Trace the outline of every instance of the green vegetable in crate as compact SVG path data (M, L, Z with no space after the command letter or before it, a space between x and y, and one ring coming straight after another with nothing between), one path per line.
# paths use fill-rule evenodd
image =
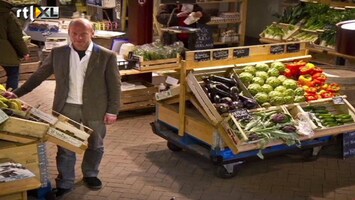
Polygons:
M261 104L265 103L269 101L268 95L267 94L263 92L258 92L260 93L257 93L254 97L256 101L260 104Z
M292 96L285 96L283 97L285 104L290 104L294 102L294 97Z
M276 97L282 97L282 93L277 91L272 91L268 94L269 96L269 98Z
M278 79L275 77L269 77L268 80L267 78L265 83L270 85L274 88L275 88L283 83Z
M257 93L262 92L262 87L258 84L252 83L254 84L250 84L248 87L248 89L252 95L256 95Z
M291 117L290 116L283 113L277 113L277 114L272 116L272 121L275 123L285 123L290 121L291 119Z
M262 91L268 94L272 91L273 91L273 87L271 85L265 84L263 85L262 86Z
M286 68L284 64L283 63L279 61L276 61L270 64L271 68L275 68L280 72L278 73L283 73L284 72Z
M251 75L255 75L256 71L257 71L255 67L250 65L247 66L243 68L243 72L247 72L253 74Z
M269 77L278 77L279 76L279 72L278 69L274 68L270 68L267 72L268 72Z
M280 75L276 78L278 79L282 82L284 82L287 78L287 77L283 75Z
M299 86L297 86L297 81L291 79L287 79L281 84L287 88L291 89L295 89Z
M262 71L266 72L270 69L269 68L268 64L264 63L259 63L255 65L256 70L258 71Z
M279 91L277 92L284 93L286 91L286 87L285 87L281 85L279 86L278 86L273 90L275 91Z
M260 77L264 79L265 80L267 80L269 77L267 72L263 71L257 71L255 75L256 77Z
M253 78L251 83L255 83L260 85L264 85L265 81L263 78L259 77L255 77Z
M297 96L304 96L304 92L305 93L303 88L299 87L294 90L294 94Z
M306 100L307 99L303 96L295 96L294 99L295 104L296 103L305 102Z
M290 89L286 89L283 93L284 96L291 96L293 99L294 94L294 90Z
M247 72L243 72L239 74L239 77L243 83L247 85L251 83L251 82L254 77L251 73Z
M284 97L280 96L275 96L271 97L269 94L270 102L270 104L273 105L278 106L276 105L281 105L285 104L285 100Z

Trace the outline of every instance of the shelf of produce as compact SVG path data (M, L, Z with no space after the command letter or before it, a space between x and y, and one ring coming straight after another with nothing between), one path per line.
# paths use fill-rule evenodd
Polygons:
M209 25L215 25L230 24L237 24L241 23L241 21L229 20L225 20L221 21L213 21L206 23Z

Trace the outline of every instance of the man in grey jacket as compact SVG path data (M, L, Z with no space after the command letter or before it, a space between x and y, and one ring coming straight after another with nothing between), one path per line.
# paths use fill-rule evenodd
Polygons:
M7 92L6 95L10 97L22 96L30 92L39 85L51 75L54 74L56 83L53 105L53 110L58 112L78 122L81 122L94 130L88 140L88 149L85 151L81 167L83 175L83 182L91 189L99 189L103 186L99 178L98 180L99 167L104 151L103 140L106 133L106 128L105 124L111 124L115 122L119 110L120 98L120 88L121 82L115 53L97 45L92 42L92 37L94 33L93 27L89 21L85 19L75 19L70 23L68 32L71 40L71 44L53 49L40 68L20 87L12 93ZM74 185L75 175L74 170L76 159L75 153L59 146L56 159L57 163L57 168L59 173L56 179L57 189L54 191L57 198L71 191Z

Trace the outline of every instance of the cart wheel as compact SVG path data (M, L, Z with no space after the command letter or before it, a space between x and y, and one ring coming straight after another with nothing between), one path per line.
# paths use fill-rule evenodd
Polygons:
M321 146L319 147L315 147L310 149L306 149L302 151L303 159L305 161L309 162L317 160L319 156L319 151L320 153Z
M237 175L238 171L234 168L233 167L232 172L228 172L226 168L222 165L220 165L216 167L216 175L221 178L226 179L232 178L233 177Z
M182 151L182 148L179 147L172 143L168 141L167 144L167 146L171 151L176 152Z

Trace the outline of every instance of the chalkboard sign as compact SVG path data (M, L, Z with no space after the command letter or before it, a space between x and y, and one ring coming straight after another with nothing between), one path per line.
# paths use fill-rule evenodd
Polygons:
M210 51L205 51L207 52L196 52L194 55L194 60L198 62L202 61L206 61L211 60L211 58Z
M209 25L197 23L195 27L200 29L200 30L196 32L196 38L195 43L193 48L194 50L211 49L213 48L213 40L211 27L207 26Z
M355 157L355 132L348 132L343 134L343 158L346 158Z
M213 60L220 60L227 59L229 55L229 51L227 50L216 50L212 52Z
M249 111L247 109L243 108L239 109L237 109L237 110L233 112L233 116L237 119L247 119L251 117Z
M296 44L287 44L286 47L286 52L289 53L299 52L300 50L300 44L298 43L294 43Z
M240 49L234 49L233 52L233 57L241 58L244 57L248 57L249 55L250 49L248 48L244 48Z
M285 52L285 45L272 45L274 46L270 46L270 53L273 54L281 54Z

